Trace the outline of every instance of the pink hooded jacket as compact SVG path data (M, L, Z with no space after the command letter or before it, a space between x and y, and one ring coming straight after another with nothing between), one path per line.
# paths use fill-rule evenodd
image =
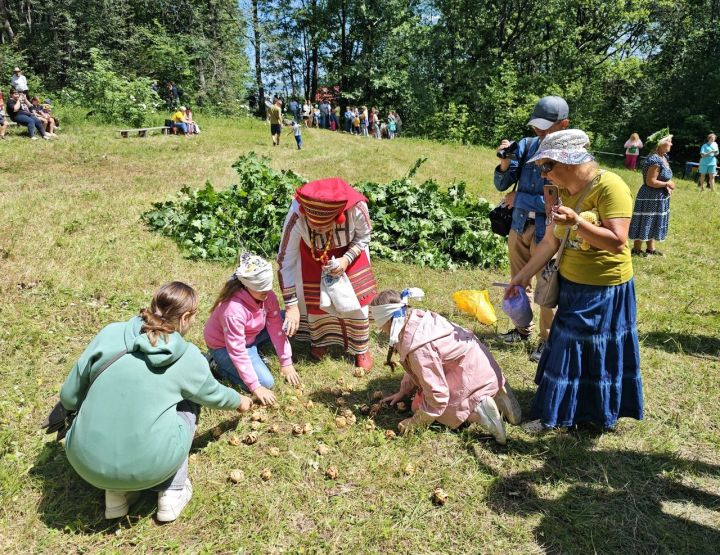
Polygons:
M406 372L402 381L401 390L410 393L419 387L423 395L419 408L450 428L455 428L467 420L481 399L486 396L494 396L505 382L501 369L486 346L481 343L473 333L449 321L439 314L415 309L411 311L396 348Z
M217 306L206 323L204 330L205 343L212 349L226 348L239 376L252 393L260 384L247 351L247 346L252 345L258 336L266 327L282 367L292 365L292 351L287 335L282 329L283 321L281 317L278 300L274 292L270 291L264 303L255 300L245 288L234 294L230 299Z

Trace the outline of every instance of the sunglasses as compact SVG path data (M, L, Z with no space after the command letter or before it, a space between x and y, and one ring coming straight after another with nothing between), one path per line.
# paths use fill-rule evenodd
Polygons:
M553 160L543 163L538 166L542 174L543 173L549 173L555 166L558 162Z

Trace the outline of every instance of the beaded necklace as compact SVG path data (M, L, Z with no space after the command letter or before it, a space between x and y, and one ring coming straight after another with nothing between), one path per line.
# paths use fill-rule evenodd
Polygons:
M332 231L326 232L324 236L325 240L325 245L319 256L316 256L315 252L319 250L315 248L315 237L322 235L313 231L311 239L312 244L310 249L312 258L317 262L319 262L323 264L327 264L328 260L327 254L331 246L332 242Z

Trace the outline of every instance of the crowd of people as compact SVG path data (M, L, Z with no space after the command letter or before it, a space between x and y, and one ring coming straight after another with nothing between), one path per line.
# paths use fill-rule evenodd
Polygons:
M324 360L332 346L350 354L362 374L374 367L370 346L370 321L388 338L387 364L394 365L396 355L404 371L396 391L382 400L388 406L410 399L413 414L397 425L403 435L437 422L452 428L473 422L503 445L507 440L505 421L516 426L522 421L521 408L491 350L471 332L432 311L410 306L425 296L419 288L380 291L369 256L371 220L366 197L338 177L306 183L298 189L286 215L277 259L279 284L284 312L273 288L275 274L271 262L251 253L240 254L235 272L221 287L203 330L209 358L184 339L198 313L197 293L189 286L176 281L162 286L138 317L104 327L82 355L61 389L61 401L69 411L84 405L67 434L66 447L70 463L87 482L106 490L106 518L124 516L142 488L158 490L158 521L174 521L192 496L187 459L201 406L245 412L251 408L251 399L218 382L218 378L248 394L261 406L276 405L274 374L258 351L260 344L271 343L278 357L280 375L295 387L302 381L293 364L291 339L310 343L310 360ZM587 149L589 138L582 130L570 129L568 104L557 96L540 100L529 123L537 136L520 139L513 158L504 158L495 170L495 183L501 191L518 184L506 200L515 210L510 240L511 278L505 290L506 300L527 294L532 281L558 252L559 286L557 301L544 306L532 418L525 429L536 431L587 424L610 430L620 417L643 418L643 401L633 275L628 238L633 212L631 190L617 174L601 169ZM505 341L528 340L532 326L503 334ZM94 378L107 368L106 376L90 388ZM507 151L510 141L503 141L499 149ZM588 213L596 213L596 222L585 218ZM555 187L554 196L543 191Z
M104 327L84 351L61 388L61 402L68 411L78 411L65 439L68 460L82 478L105 491L105 518L124 517L142 489L158 491L158 521L175 521L193 494L188 474L188 456L201 406L247 413L253 401L263 407L277 404L273 371L257 349L264 343L272 344L279 360L279 375L292 386L301 387L301 378L293 363L293 340L310 343L310 360L325 360L333 347L351 355L359 376L372 371L371 321L388 340L387 364L394 367L396 357L404 371L395 392L381 400L387 406L410 400L413 414L397 425L403 435L438 422L452 429L473 422L503 445L507 440L506 424L521 425L521 408L491 349L468 330L434 312L414 306L425 294L415 286L399 291L379 288L369 254L372 224L366 197L338 177L313 181L298 188L285 217L275 272L271 262L250 252L240 254L233 274L221 287L204 326L207 356L184 338L198 317L198 295L190 285L176 281L161 286L139 316ZM643 419L643 394L632 254L660 255L655 242L666 239L670 197L675 187L667 157L674 138L666 128L650 136L644 145L653 151L642 163L642 184L634 202L630 189L620 176L601 167L589 150L588 134L570 127L570 109L563 97L547 96L538 101L528 122L534 135L500 143L493 182L513 212L509 235L510 279L503 294L506 301L525 299L530 319L498 336L505 343L527 342L534 332L530 302L533 278L537 280L536 302L540 308L539 342L530 357L537 362L536 389L525 430L535 432L586 425L612 430L620 417ZM274 145L279 143L283 119L281 99L276 99L269 111ZM713 134L703 148L709 158L718 154ZM176 124L192 125L192 116L179 109ZM362 110L347 110L350 133ZM293 119L291 128L301 149L300 121ZM277 275L283 304L272 290ZM370 135L374 110L366 118ZM626 148L640 147L638 136Z
M709 189L714 192L715 179L717 174L717 159L719 152L715 133L709 133L705 142L700 148L699 153L700 157L698 167L698 191ZM669 160L668 153L672 143L663 148L663 153L658 154L656 148L657 144L653 142L646 145L641 141L637 133L632 133L624 145L625 149L625 167L630 170L636 170L641 148L645 146L651 149L651 153L647 158L653 157L654 162L650 165L658 169L665 168L664 175L669 169ZM644 162L642 168L644 175L647 169ZM674 185L666 186L672 191ZM656 173L653 169L651 177ZM671 180L669 175L666 180Z
M268 119L271 125L271 132L274 147L278 145L282 127L286 123L290 128L297 141L298 149L302 149L301 131L300 126L343 132L359 136L392 139L396 138L402 131L402 119L396 110L390 110L383 121L378 110L374 107L348 105L343 114L339 104L324 99L319 104L313 104L307 99L301 102L293 99L288 102L286 107L283 99L276 95L268 108Z

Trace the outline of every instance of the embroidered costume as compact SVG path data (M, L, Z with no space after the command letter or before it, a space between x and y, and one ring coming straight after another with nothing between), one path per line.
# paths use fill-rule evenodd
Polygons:
M368 306L376 293L377 286L369 258L369 243L371 235L371 225L366 198L340 178L329 178L306 184L298 190L285 220L278 258L280 286L286 307L298 304L300 312L298 339L311 342L313 347L340 346L352 355L367 353L369 337ZM346 272L361 308L338 317L331 315L320 308L320 284L324 266L343 257L348 261Z

